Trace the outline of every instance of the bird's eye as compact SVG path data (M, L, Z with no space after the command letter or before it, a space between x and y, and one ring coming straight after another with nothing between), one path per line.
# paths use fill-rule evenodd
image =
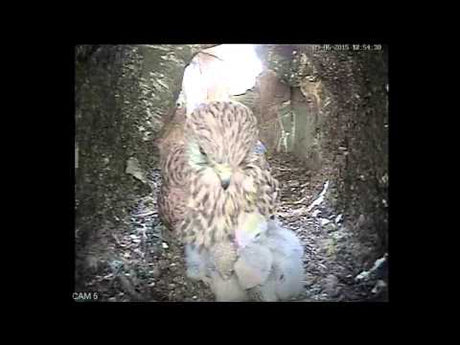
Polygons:
M257 233L255 237L255 238L259 238L261 234L262 233Z
M199 147L200 152L203 156L207 156L205 152L202 147Z

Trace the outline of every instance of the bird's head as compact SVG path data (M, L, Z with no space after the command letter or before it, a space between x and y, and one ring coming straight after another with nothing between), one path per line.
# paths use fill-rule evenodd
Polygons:
M245 213L240 217L238 225L235 231L235 238L238 248L245 248L248 244L258 240L267 230L267 222L264 216L257 212L251 213Z
M188 149L190 164L194 170L202 172L207 169L211 169L220 181L221 186L225 191L232 182L232 177L236 170L240 169L244 169L247 158L253 151L256 146L258 133L256 122L256 118L248 108L241 104L232 102L212 102L210 103L201 105L191 114L187 117L185 129L189 144Z

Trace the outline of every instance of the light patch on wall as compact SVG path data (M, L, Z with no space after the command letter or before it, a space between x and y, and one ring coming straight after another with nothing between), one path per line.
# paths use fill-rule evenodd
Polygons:
M256 53L254 45L246 44L224 44L205 50L196 56L192 62L186 69L184 74L181 99L186 103L187 113L192 112L195 107L201 103L214 100L227 100L230 96L242 94L254 86L256 78L263 70L263 66Z
M262 62L261 62L256 54L254 45L246 44L225 44L213 48L217 56L221 58L223 62L220 67L223 69L223 74L227 77L226 81L229 86L229 93L232 95L242 94L254 86L256 77L262 72L263 68Z

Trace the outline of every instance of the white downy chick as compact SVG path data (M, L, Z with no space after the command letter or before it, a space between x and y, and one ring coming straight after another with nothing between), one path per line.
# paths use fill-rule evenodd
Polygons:
M271 267L271 254L269 249L254 243L254 238L258 238L266 229L266 223L261 220L265 219L259 213L243 214L239 221L239 228L246 229L243 231L235 231L236 243L224 242L215 244L210 251L209 262L209 266L210 286L216 297L216 301L249 301L248 289L263 283L267 278L270 273ZM236 247L241 248L242 246L246 249L238 252Z
M258 214L245 214L240 220L241 227L245 229L244 231L235 231L236 243L226 242L216 243L209 251L203 248L200 252L195 246L188 244L185 247L185 260L187 269L186 273L189 278L197 280L201 280L209 286L215 295L217 301L247 301L249 298L246 290L266 281L271 269L271 254L269 249L254 243L254 238L258 238L262 232L266 231L266 223L262 221L263 217ZM242 247L247 248L240 253L237 253L236 247ZM235 275L234 271L238 271L239 275Z
M231 261L230 271L233 271L233 264L236 258L236 251L233 259L232 250L226 244L218 245L209 252L205 248L200 252L196 247L189 245L185 245L185 258L187 270L186 273L189 278L197 280L201 280L209 286L215 295L217 301L227 302L242 301L248 300L248 296L246 292L239 283L236 276L229 272L229 265Z
M238 279L234 273L228 279L224 279L216 270L210 270L211 278L209 282L209 285L216 297L216 301L221 302L239 302L248 301L249 297L246 291L239 283Z
M232 242L228 241L225 241L214 244L210 250L210 259L212 264L220 274L222 278L227 279L232 275L233 270L235 262L237 259L237 252L235 246Z
M237 259L237 252L232 242L221 242L215 244L210 250L208 270L207 274L209 278L208 284L215 295L218 302L231 302L248 301L248 296L244 288L240 285L238 280L233 271L235 262Z
M220 243L215 245L210 252L204 249L200 252L188 244L185 249L187 268L187 276L193 279L202 280L209 285L216 297L216 301L245 301L249 300L270 301L288 300L301 292L303 287L304 274L302 258L303 254L303 247L294 232L283 228L274 220L267 220L257 212L243 215L235 232L236 251L232 243Z
M268 228L268 223L264 216L257 212L251 213L243 213L240 217L238 221L238 226L235 232L235 238L236 244L239 249L245 248L248 244L253 243L264 234L265 234Z
M265 246L257 241L267 230L267 223L264 216L257 212L252 213L246 213L240 216L238 228L235 231L235 239L238 250L238 259L235 263L234 267L235 273L241 286L245 289L249 289L262 284L266 281L271 271L272 263L272 256L270 250Z
M273 258L273 266L272 275L269 279L274 280L275 289L277 297L281 300L287 300L301 293L303 289L304 272L303 261L304 249L300 241L293 231L283 228L275 220L270 220L268 223L267 235L264 242L271 251ZM271 292L264 292L270 296ZM266 288L263 285L262 292Z
M265 283L271 272L273 259L269 248L266 247L257 243L250 243L239 252L239 257L234 266L234 269L240 284L244 289L249 289Z
M210 276L210 270L214 269L225 279L229 278L232 273L234 264L237 259L237 253L234 244L229 241L214 244L210 250L202 249L201 252L194 246L190 244L185 245L185 259L187 270L187 276L192 279L198 280L203 279L203 277Z
M235 265L235 272L239 279L240 285L247 289L251 298L263 301L269 301L286 300L302 292L304 275L302 259L303 253L303 248L299 240L293 232L283 228L276 222L272 220L267 221L260 214L250 214L243 226L238 228L235 234L239 248L238 252L239 258Z

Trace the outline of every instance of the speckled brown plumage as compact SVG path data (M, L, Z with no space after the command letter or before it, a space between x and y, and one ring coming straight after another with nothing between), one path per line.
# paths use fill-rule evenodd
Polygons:
M235 102L211 102L201 105L187 117L183 126L178 122L162 141L161 156L161 164L163 180L159 198L160 213L169 226L176 230L185 243L195 244L200 247L211 248L214 243L232 242L239 214L245 212L258 211L267 218L275 212L278 201L278 182L271 176L264 154L254 149L258 144L258 134L256 117L246 106Z

